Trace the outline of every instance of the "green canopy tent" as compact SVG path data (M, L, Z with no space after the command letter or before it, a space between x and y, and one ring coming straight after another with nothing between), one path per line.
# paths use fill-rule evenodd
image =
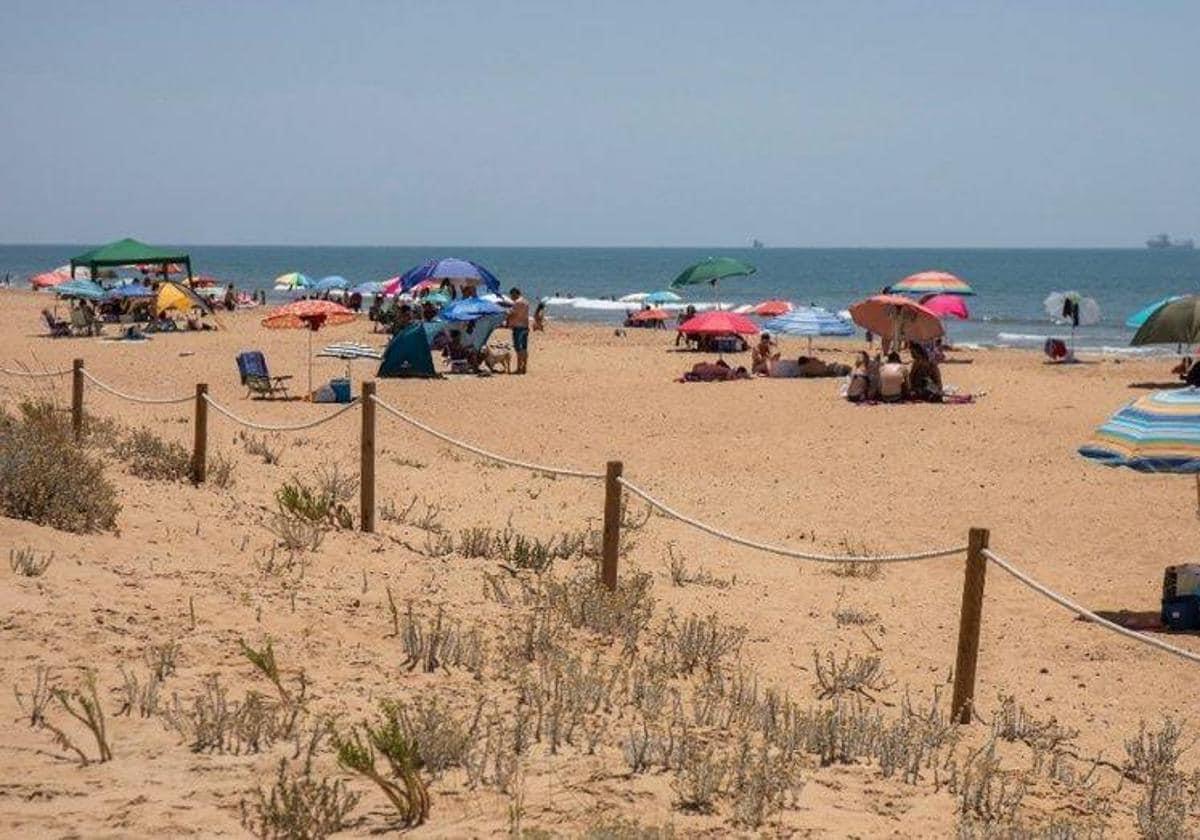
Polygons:
M182 263L186 269L190 286L192 278L190 257L187 253L154 247L130 238L125 238L96 248L70 259L70 268L72 278L77 267L88 267L93 277L97 276L96 272L98 268L151 264L160 266L162 275L165 280L168 275L167 267L172 264Z

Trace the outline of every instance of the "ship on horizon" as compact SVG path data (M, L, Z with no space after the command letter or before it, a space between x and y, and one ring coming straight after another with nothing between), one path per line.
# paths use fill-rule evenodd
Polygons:
M1172 240L1167 234L1163 233L1150 237L1145 243L1147 248L1152 249L1179 249L1192 250L1195 246L1194 240L1190 238L1184 239Z

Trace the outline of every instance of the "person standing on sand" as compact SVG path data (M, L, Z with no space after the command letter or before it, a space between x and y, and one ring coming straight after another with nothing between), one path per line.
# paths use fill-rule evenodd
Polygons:
M528 302L523 298L519 289L514 287L508 292L512 302L508 304L509 310L505 325L511 329L513 345L517 360L516 374L526 374L527 368L530 311Z

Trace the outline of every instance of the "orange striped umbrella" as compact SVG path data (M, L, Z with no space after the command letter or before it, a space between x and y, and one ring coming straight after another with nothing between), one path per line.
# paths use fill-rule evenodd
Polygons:
M312 333L324 326L336 326L356 321L356 314L347 308L331 301L319 300L299 300L280 307L262 320L262 325L270 329L289 329L308 328L308 390L312 395Z

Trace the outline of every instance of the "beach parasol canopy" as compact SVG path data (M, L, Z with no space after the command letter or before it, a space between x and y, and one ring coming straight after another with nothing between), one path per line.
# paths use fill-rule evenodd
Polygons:
M751 307L750 312L755 315L762 317L776 317L792 311L795 305L787 301L774 299L761 302Z
M1049 294L1044 301L1044 309L1055 323L1076 326L1090 326L1100 323L1101 317L1099 305L1093 298L1085 297L1077 291L1055 292Z
M888 287L888 294L941 294L974 295L972 287L960 278L950 273L942 271L923 271L909 276Z
M962 296L950 294L927 295L920 300L920 304L944 319L950 317L962 320L968 320L970 316L966 303Z
M1160 308L1166 304L1179 299L1183 295L1174 295L1156 301L1139 310L1127 318L1125 322L1125 326L1131 329L1137 330Z
M114 299L147 298L154 296L154 292L152 289L138 281L133 281L118 285L109 290L108 296Z
M508 311L496 303L478 298L464 298L451 303L443 308L440 313L442 320L450 322L471 322L488 315L504 315Z
M1200 389L1185 388L1157 392L1138 398L1118 411L1096 430L1091 439L1079 448L1079 455L1107 466L1124 467L1141 472L1195 474L1197 486L1197 515L1200 516Z
M158 314L171 310L175 310L186 313L194 308L198 308L205 312L212 313L213 309L211 302L186 285L173 281L166 281L159 284L156 301L156 310Z
M103 300L107 292L98 284L91 280L76 279L66 281L53 287L54 292L61 297L74 298L95 301Z
M664 309L653 308L639 311L630 316L630 321L635 322L647 322L664 321L668 319L669 315Z
M751 265L729 257L709 257L684 269L670 284L671 289L676 289L692 285L715 284L722 279L739 276L750 276L756 272L756 268Z
M1154 310L1138 329L1131 342L1132 347L1152 344L1194 344L1200 342L1200 296L1192 295L1166 301Z
M759 325L742 315L730 312L717 310L703 312L686 321L679 327L679 331L688 335L727 335L731 334L750 335L757 334L760 330Z
M65 274L53 271L38 274L30 278L30 284L33 289L43 289L53 287L65 282L69 279L69 274Z
M274 282L274 288L278 291L290 291L308 288L311 284L310 279L304 274L297 272L289 272L276 278Z
M807 337L810 351L812 346L812 338L822 336L852 336L854 332L853 325L838 316L820 307L810 306L796 308L789 312L766 321L762 325L763 331L776 335L785 335Z
M336 275L333 275L324 277L317 281L310 287L313 292L324 292L336 290L345 290L349 288L349 282L346 278Z
M424 281L434 281L437 285L443 280L449 280L454 286L483 285L491 292L496 293L500 292L500 282L492 273L485 268L471 261L452 257L428 261L411 269L400 276L399 291L409 291Z
M908 298L897 295L877 295L853 304L849 311L853 322L873 333L883 336L891 335L896 342L905 340L921 342L932 341L944 335L944 328L937 314Z
M669 290L662 290L649 293L644 296L643 302L652 304L669 303L674 303L682 301L681 296Z
M354 312L334 302L321 300L301 300L280 307L264 318L261 323L269 329L306 329L308 336L308 392L312 394L312 334L324 326L335 326L352 322L357 318Z

